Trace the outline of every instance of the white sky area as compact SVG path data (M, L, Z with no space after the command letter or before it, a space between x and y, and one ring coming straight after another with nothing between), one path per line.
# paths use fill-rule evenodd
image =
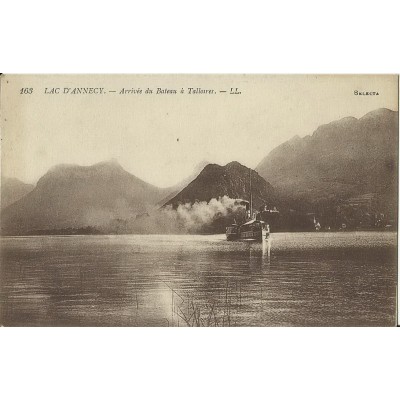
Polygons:
M348 116L359 118L370 111L383 107L398 111L398 76L360 76L243 75L57 75L3 75L1 83L2 175L17 178L25 182L34 183L54 165L62 163L88 165L115 158L127 171L148 182L161 187L174 185L192 173L195 166L203 160L223 165L234 160L253 168L276 146L296 135L303 136L312 134L318 126ZM106 93L97 95L45 94L45 89L83 87L104 88ZM155 92L158 87L165 89L176 89L178 94L146 95L118 94L123 89L152 88ZM218 94L204 95L179 94L181 88L215 89ZM378 91L380 96L355 96L354 91ZM236 87L243 94L233 95L218 92ZM20 94L20 88L33 88L33 94Z

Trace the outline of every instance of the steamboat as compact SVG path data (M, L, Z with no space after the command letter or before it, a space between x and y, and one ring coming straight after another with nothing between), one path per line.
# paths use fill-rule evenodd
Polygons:
M250 172L250 201L241 200L241 204L246 206L246 221L241 224L232 224L226 228L226 237L228 241L251 241L262 242L269 239L270 233L270 228L268 223L262 220L263 212L253 212L253 204L251 180L251 169Z

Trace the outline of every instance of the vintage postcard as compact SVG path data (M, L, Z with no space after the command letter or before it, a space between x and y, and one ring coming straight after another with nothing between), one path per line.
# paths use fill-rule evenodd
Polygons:
M398 75L4 75L0 76L1 144L1 185L0 326L139 326L162 327L317 326L397 326L398 140L399 136Z

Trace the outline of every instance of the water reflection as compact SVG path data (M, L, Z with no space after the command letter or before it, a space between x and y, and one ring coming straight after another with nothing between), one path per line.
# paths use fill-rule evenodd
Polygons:
M396 297L396 235L383 235L377 238L367 233L363 236L290 234L274 235L274 244L228 242L221 236L116 236L2 238L2 252L0 306L0 316L2 325L59 326L291 326L394 325Z

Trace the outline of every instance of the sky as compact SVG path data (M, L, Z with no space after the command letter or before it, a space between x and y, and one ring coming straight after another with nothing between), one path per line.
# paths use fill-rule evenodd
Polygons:
M358 118L380 107L398 111L398 76L374 75L183 75L2 75L1 80L1 176L14 177L28 183L34 183L54 165L65 164L88 165L115 158L124 169L138 177L159 187L172 186L189 176L200 162L207 161L223 165L234 160L253 168L276 146L296 135L302 137L312 134L320 125L349 116ZM102 93L84 94L72 94L73 88L102 88ZM213 94L188 94L188 87L214 90ZM122 89L142 89L142 94L120 94ZM176 94L156 94L158 89L178 90ZM378 95L354 95L354 90L380 93ZM230 89L236 89L241 94L230 94ZM51 93L53 88L59 88L60 94ZM153 94L145 94L146 88L153 89ZM31 89L32 93L24 93L24 89ZM64 88L70 91L64 94Z

